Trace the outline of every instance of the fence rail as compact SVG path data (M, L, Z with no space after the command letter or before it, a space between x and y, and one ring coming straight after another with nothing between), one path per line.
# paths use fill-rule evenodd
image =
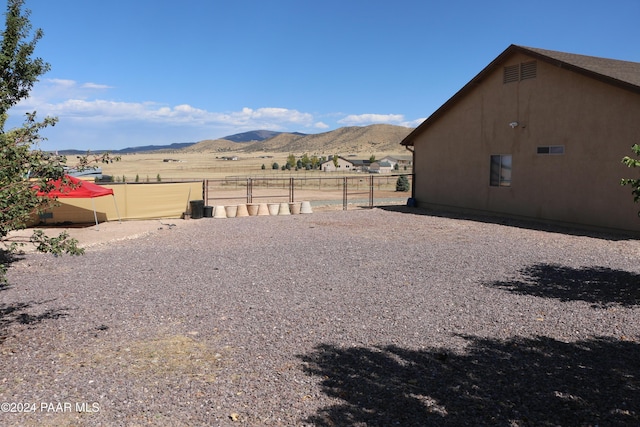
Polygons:
M397 192L398 179L403 176L407 178L410 189L413 183L413 174L401 174L367 175L363 174L355 176L307 177L288 177L284 178L262 177L246 177L230 176L219 179L207 179L203 181L203 198L206 205L218 205L248 203L309 201L316 205L342 203L342 209L347 210L349 205L372 207L377 204L398 203L411 196L407 188Z

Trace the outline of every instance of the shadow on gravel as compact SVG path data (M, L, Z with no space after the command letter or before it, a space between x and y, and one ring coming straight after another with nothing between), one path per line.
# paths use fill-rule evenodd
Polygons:
M439 210L398 205L383 205L375 207L383 210L402 213L472 221L535 230L569 235L582 236L614 241L625 240L637 240L640 236L621 232L613 232L607 233L603 231L596 231L585 228L573 227L532 220L528 221L495 215L487 215Z
M418 351L391 346L380 348L343 348L321 344L311 353L301 357L306 373L321 378L323 392L338 403L322 408L304 421L317 426L413 426L508 425L529 426L552 425L640 425L640 347L639 343L602 338L567 343L544 337L530 339L518 338L507 341L466 337L470 345L463 354L454 354L437 348Z
M53 300L46 301L31 301L26 303L0 304L0 345L6 337L7 328L13 324L34 325L46 320L67 317L66 309L50 309L36 315L29 313L34 307L40 305L53 301Z
M488 285L519 294L556 299L563 301L583 301L591 303L597 307L605 307L610 305L635 306L640 304L640 274L603 267L592 267L578 268L549 264L536 264L525 268L520 271L520 278L515 280L491 282Z
M12 264L18 261L23 258L23 255L16 254L10 253L4 249L0 249L0 267L4 267L4 272L0 269L0 291L2 291L10 288L10 285L5 281L6 277L6 271L10 268Z

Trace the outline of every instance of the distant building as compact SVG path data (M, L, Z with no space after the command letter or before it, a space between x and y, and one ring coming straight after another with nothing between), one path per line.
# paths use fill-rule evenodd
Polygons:
M380 162L375 162L370 164L369 168L369 172L372 173L389 173L393 171L394 167L390 162L386 161L378 161Z
M412 156L386 156L379 160L379 162L387 162L391 164L393 168L398 170L407 167L411 166L412 162ZM396 167L397 164L397 169Z
M354 163L341 157L339 155L337 158L337 168L332 158L320 164L320 169L324 172L334 172L338 171L345 172L350 172L354 170Z
M370 160L355 160L355 159L351 161L353 165L353 170L356 172L368 172L370 164L371 164Z

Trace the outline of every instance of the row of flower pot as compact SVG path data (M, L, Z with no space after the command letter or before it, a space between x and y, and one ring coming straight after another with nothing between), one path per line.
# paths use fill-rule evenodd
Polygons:
M279 203L255 203L212 207L211 217L215 218L230 218L252 216L281 215L304 214L309 214L313 212L309 201L295 202L289 203L285 202Z

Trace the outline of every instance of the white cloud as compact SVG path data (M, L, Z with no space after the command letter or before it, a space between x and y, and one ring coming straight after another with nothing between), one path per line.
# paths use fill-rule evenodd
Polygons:
M378 123L386 123L414 127L421 123L423 119L408 123L402 115L380 114L345 115L337 112L322 113L322 118L328 122L321 121L311 113L281 107L243 108L233 111L211 111L185 103L173 105L155 102L128 102L109 99L104 93L113 87L93 82L82 83L67 79L47 79L38 83L31 92L31 96L14 107L10 113L10 120L17 125L26 112L37 111L39 117L54 116L59 118L59 123L45 134L51 138L47 144L58 149L75 147L90 148L115 148L128 145L163 144L179 141L195 141L219 137L250 130L263 129L278 131L324 131L336 125L364 125Z
M342 119L338 120L338 123L346 125L354 126L385 123L383 124L393 124L400 125L404 120L404 116L397 114L363 114L359 115L348 115Z
M77 83L73 80L63 79L47 79L46 82L49 82L52 86L56 86L66 88L76 86Z
M94 89L101 90L110 89L114 87L106 85L102 84L100 84L88 82L81 85L82 88L90 89Z
M426 116L425 118L420 118L410 121L409 121L402 125L404 126L409 127L416 127L426 120Z

